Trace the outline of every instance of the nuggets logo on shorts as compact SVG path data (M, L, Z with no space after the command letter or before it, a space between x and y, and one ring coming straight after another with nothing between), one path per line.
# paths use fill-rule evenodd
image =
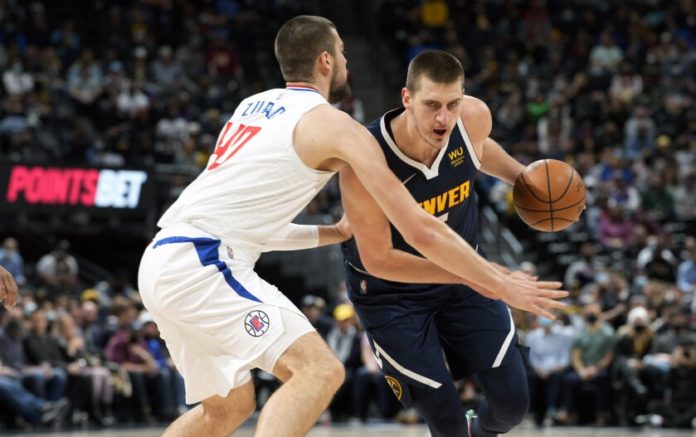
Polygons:
M395 395L397 399L397 400L401 400L402 394L403 394L403 390L400 383L394 377L388 376L385 375L385 378Z
M265 312L259 310L255 310L246 315L245 320L245 328L248 334L254 337L258 337L264 334L268 331L270 324L269 318Z

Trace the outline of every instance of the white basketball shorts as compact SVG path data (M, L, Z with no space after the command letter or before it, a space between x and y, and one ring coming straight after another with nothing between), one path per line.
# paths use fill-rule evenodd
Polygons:
M214 395L226 396L230 390L251 381L251 369L260 368L270 373L281 355L300 337L315 330L296 306L274 286L261 279L253 270L253 264L242 256L234 257L234 250L209 234L189 225L177 225L160 231L146 249L140 264L138 283L143 302L155 321L178 369L184 377L187 403L196 403Z

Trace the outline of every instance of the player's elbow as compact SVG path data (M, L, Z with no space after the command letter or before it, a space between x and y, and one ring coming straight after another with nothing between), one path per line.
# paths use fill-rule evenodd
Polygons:
M383 251L375 250L361 251L361 260L366 271L373 276L378 277L383 277L384 272L388 269L387 264L387 254Z
M406 242L423 254L430 253L432 248L436 245L437 239L437 232L434 226L434 220L425 221L425 220L403 234L403 235Z

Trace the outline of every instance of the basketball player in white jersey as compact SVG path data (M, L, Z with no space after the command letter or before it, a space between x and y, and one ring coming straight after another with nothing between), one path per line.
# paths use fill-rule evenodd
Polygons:
M555 300L567 294L556 290L561 284L539 282L498 271L447 226L422 210L388 168L381 150L366 129L328 103L348 92L346 62L342 42L332 22L320 17L300 16L290 20L278 31L274 50L288 87L263 92L243 100L223 129L206 169L188 186L157 224L162 228L145 251L139 271L139 286L144 304L153 316L186 383L187 403L202 403L179 418L164 433L168 436L227 436L248 418L256 407L250 371L258 367L274 374L284 383L267 401L259 417L255 436L305 436L344 380L343 367L304 316L278 289L262 280L253 270L255 261L263 250L305 248L342 241L347 237L343 227L318 228L290 223L336 172L349 167L409 243L433 262L460 277L475 290L497 294L514 306L531 311L562 306Z
M6 309L9 309L15 305L17 300L18 292L18 287L11 273L8 272L4 267L0 266L0 301Z

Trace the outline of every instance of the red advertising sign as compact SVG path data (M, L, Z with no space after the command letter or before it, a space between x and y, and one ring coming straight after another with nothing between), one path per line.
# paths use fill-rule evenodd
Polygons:
M28 207L33 206L104 208L127 210L143 209L152 206L154 194L154 181L146 171L137 169L86 168L1 163L0 168L0 186L3 190L1 202L7 206L11 205Z

